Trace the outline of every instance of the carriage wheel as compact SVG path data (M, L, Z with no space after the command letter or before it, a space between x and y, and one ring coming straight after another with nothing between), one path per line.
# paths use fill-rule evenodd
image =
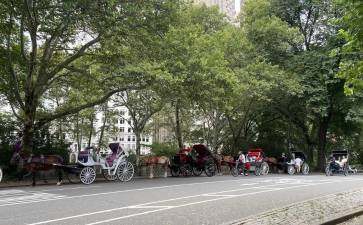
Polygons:
M68 179L69 183L76 184L74 183L79 183L80 181L79 172L78 168L76 169L68 168L70 169L63 170L63 173L67 179Z
M106 180L111 181L115 181L117 178L117 174L113 175L113 173L112 175L113 171L110 171L111 174L108 173L108 169L103 169L102 172L103 175Z
M232 176L237 177L239 174L244 173L244 164L237 164L239 165L235 164L237 165L235 166L230 169Z
M327 166L325 170L326 177L327 176L331 176L332 174L332 172L330 168L330 164L328 165Z
M231 171L231 175L235 177L237 177L239 174L239 168L236 167L238 166L233 166L235 167L232 167L230 171Z
M308 175L309 173L309 165L307 163L303 163L302 168L302 174L304 175Z
M268 166L267 162L263 162L261 166L261 175L267 175L269 171L269 164Z
M200 176L202 173L203 171L204 170L197 167L193 167L193 174L196 176Z
M287 171L289 175L293 175L295 172L295 166L291 165L289 165L287 169Z
M260 176L261 174L261 166L257 166L256 164L255 169L255 171L254 172L256 176Z
M0 183L2 180L3 176L3 172L1 166L0 168Z
M190 164L186 164L180 168L182 175L188 177L186 176L191 176L192 174L192 168Z
M134 167L132 163L130 162L125 162L121 164L117 167L117 169L116 173L119 180L125 182L129 181L133 178L134 174Z
M173 167L170 168L171 173L172 177L178 177L180 173L180 171L178 167L173 166Z
M94 168L90 167L84 167L81 171L79 177L80 175L80 178L81 182L88 185L93 183L95 180L96 176L96 172L95 172Z
M212 177L211 176L215 175L216 167L214 163L215 162L210 162L206 164L205 167L205 172L208 177Z

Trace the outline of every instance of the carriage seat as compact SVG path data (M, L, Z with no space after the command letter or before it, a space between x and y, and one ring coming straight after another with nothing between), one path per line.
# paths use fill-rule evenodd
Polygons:
M249 158L253 159L255 161L260 161L262 159L261 152L249 152L248 154Z
M79 152L78 157L78 161L83 163L87 163L88 161L88 157L89 157L91 153L89 148L85 149Z
M112 166L115 160L117 160L121 155L123 151L121 147L118 143L111 143L109 146L110 150L111 148L112 153L108 156L107 155L106 160L108 164L108 165Z

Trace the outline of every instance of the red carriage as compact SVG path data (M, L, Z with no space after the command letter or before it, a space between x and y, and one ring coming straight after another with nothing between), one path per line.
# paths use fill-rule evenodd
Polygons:
M171 162L170 168L172 176L176 177L180 175L186 176L190 176L193 174L196 176L200 176L204 171L207 176L212 176L215 174L216 170L215 160L212 153L206 146L201 144L197 144L190 148L181 149L176 155L172 157Z
M265 156L263 151L260 147L255 149L249 149L246 155L246 162L238 162L238 158L235 165L235 166L231 171L232 175L234 176L238 176L238 174L243 174L247 171L252 171L254 172L256 176L265 175L267 175L269 171L269 166L267 162L265 160Z

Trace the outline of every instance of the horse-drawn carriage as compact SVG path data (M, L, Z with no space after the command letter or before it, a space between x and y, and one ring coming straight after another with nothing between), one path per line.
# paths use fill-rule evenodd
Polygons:
M235 167L231 169L231 172L233 176L237 176L240 174L247 174L247 172L252 171L254 172L256 176L265 175L267 175L269 171L269 166L267 162L265 160L265 156L263 150L259 148L255 149L249 149L245 157L245 162L240 162L240 158L236 160Z
M92 148L88 148L81 152L80 151L74 163L69 165L61 165L61 166L68 176L70 181L72 180L71 175L74 174L78 175L81 182L85 184L90 184L94 182L96 177L96 172L98 168L100 168L105 179L113 181L117 179L124 182L128 181L132 179L134 175L134 167L132 163L127 160L127 154L121 147L118 143L110 143L109 147L111 151L111 154L101 154Z
M327 159L326 168L325 170L326 176L330 176L334 174L343 174L346 176L348 175L349 171L349 166L348 162L349 158L349 152L346 150L340 150L336 151L332 151L330 155Z
M214 175L216 171L216 167L215 163L214 158L211 152L206 146L201 144L197 144L190 148L181 149L176 155L172 157L171 162L170 168L172 176L176 177L180 175L186 176L190 176L193 174L196 176L200 176L204 171L206 175L210 177Z
M251 164L250 171L254 171L255 175L259 176L262 175L267 175L269 171L269 166L265 160L265 155L262 149L258 148L256 149L249 149L247 155Z
M309 166L307 162L307 158L305 154L303 152L299 151L292 151L288 161L286 162L287 170L288 174L292 175L296 173L301 173L304 175L310 174L309 173Z

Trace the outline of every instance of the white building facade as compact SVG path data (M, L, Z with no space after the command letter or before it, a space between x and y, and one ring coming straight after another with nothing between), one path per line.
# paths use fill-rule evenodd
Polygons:
M199 4L204 4L207 6L218 6L219 10L223 13L232 21L236 20L238 15L239 15L241 8L242 0L194 0L194 3Z
M132 152L136 153L136 136L132 128L132 121L129 114L129 110L124 106L118 106L114 107L112 103L109 102L109 108L113 111L113 115L107 119L106 125L109 129L104 129L103 137L104 143L113 143L118 142L125 151ZM91 146L95 146L98 147L99 140L101 133L100 131L104 123L104 113L99 112L95 115L94 128L95 133L91 139ZM140 151L141 155L145 155L150 153L150 146L153 140L152 135L148 134L141 134L141 146ZM81 145L79 149L76 140L71 140L73 150L80 150L88 147L89 141L89 137L85 134L82 138Z

